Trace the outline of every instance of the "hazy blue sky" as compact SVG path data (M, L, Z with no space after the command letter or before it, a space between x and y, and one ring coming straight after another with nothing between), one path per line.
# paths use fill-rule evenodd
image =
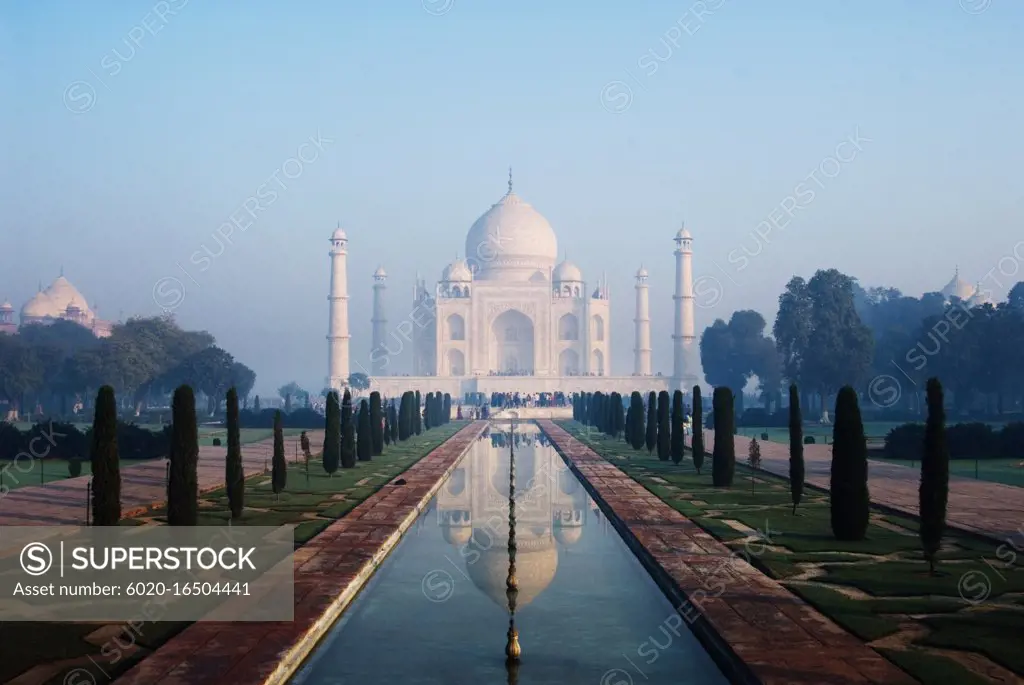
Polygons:
M0 116L4 142L1 294L18 306L63 269L105 316L157 314L153 288L163 277L181 278L186 292L175 314L183 326L210 330L224 347L258 372L257 391L266 393L291 378L319 390L326 372L328 237L339 220L350 235L352 355L365 361L370 345L371 273L380 262L389 272L389 316L395 322L407 311L416 270L433 279L463 247L467 229L505 190L507 165L514 165L516 191L546 216L589 283L608 270L613 301L612 371L632 372L633 275L642 261L650 271L655 370L671 371L673 236L683 218L695 237L695 269L702 291L697 330L739 308L755 308L772 321L779 293L790 276L834 266L870 285L892 285L914 295L943 286L957 264L967 280L1017 271L1022 224L1024 4L1008 0L611 2L604 0L313 2L168 0L164 2L9 0L0 5L0 46L7 104ZM312 136L322 147L302 149L310 164L289 167L275 202L211 262L189 261L204 246L219 251L211 235ZM770 216L779 221L788 196L801 205L764 239L753 233ZM987 281L1001 299L1014 276Z

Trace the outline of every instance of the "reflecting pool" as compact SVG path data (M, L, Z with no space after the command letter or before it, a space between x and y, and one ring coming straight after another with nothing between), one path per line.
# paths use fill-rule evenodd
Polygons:
M496 424L472 447L421 516L291 682L303 685L390 683L487 685L492 683L616 685L705 684L728 682L566 465L533 424ZM510 569L509 530L510 460L513 449L515 470L515 595L514 623L522 653L516 673L507 673L505 652L511 614L506 584Z

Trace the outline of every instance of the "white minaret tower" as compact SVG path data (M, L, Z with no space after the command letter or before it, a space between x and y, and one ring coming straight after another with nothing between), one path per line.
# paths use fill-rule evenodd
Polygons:
M386 333L386 320L384 308L384 297L387 275L382 265L373 273L373 312L371 321L372 327L372 348L374 353L371 357L372 372L376 377L384 374L387 363L387 357L379 351L384 349Z
M636 303L634 363L634 375L641 376L651 376L651 371L650 319L649 312L649 301L648 272L642 265L636 275Z
M327 387L339 390L347 386L349 374L349 339L347 277L347 236L339 226L332 235L330 241L331 275L329 301L328 362L328 370Z
M676 258L675 319L673 342L674 357L673 376L677 388L686 392L697 382L694 352L695 348L695 334L692 259L692 235L683 225L675 236L676 249L674 253Z

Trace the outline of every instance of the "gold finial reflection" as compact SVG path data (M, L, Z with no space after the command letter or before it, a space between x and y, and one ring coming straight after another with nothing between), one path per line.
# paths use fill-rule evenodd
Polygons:
M515 613L518 594L518 584L515 564L517 547L516 538L515 497L515 418L513 414L511 426L512 440L510 440L509 487L509 531L508 546L509 568L506 583L506 593L510 618L505 652L506 656L506 663L510 683L517 679L517 663L521 656L521 648L518 638L518 632L515 627Z

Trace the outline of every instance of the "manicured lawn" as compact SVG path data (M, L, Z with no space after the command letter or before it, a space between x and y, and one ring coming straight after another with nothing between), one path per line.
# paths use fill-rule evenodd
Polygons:
M977 460L959 459L950 461L950 474L965 478L977 479L1020 487L1024 487L1024 460L1020 459L981 459ZM877 459L879 461L907 466L913 468L920 468L920 462L915 462L903 460Z
M867 643L886 637L884 654L924 683L978 683L987 681L951 660L926 650L933 647L981 654L1003 668L1024 676L1019 636L1024 632L1024 611L1017 608L1024 602L1024 555L997 555L997 544L947 530L936 575L931 576L921 554L916 519L874 511L865 541L840 543L832 536L828 494L808 488L794 517L788 480L757 472L752 492L749 469L738 462L734 482L731 488L715 488L711 483L711 456L706 457L702 474L696 474L689 452L680 465L665 462L568 420L562 426L675 509L736 550L746 550L753 564ZM903 626L914 626L921 634L908 633L895 638Z
M358 462L354 469L340 469L331 478L324 472L319 454L310 460L308 482L304 464L289 463L286 490L278 497L271 492L269 474L261 474L248 479L245 492L246 509L241 519L232 524L267 526L297 524L295 535L297 547L302 545L453 435L468 422L453 422L386 448L385 453L368 462ZM186 622L145 623L141 627L141 635L120 635L119 640L126 645L132 642L143 647L142 651L114 660L110 654L114 651L109 636L87 641L87 635L106 627L100 624L0 623L0 641L6 658L0 660L0 682L8 682L34 666L72 658L81 658L42 682L48 685L66 685L64 678L77 668L90 670L99 682L110 682L190 624ZM201 495L200 525L226 525L229 517L224 490ZM165 509L157 509L143 518L122 521L123 526L164 522ZM78 672L75 682L88 682L86 676ZM101 665L109 677L99 671Z

